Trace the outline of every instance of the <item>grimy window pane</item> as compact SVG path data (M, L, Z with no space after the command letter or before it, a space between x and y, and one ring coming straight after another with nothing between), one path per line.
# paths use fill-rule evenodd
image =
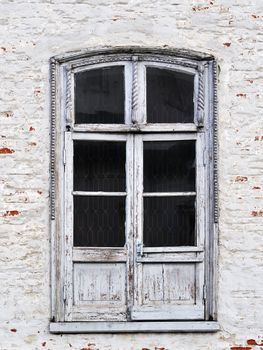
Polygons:
M74 246L99 247L123 247L125 243L125 197L95 197L74 196Z
M74 191L97 191L120 192L125 191L125 165L126 143L122 142L96 141L74 141Z
M144 200L144 234L143 241L145 246L153 247L170 246L191 246L195 245L195 197L146 197Z
M124 86L124 66L114 66L112 67L108 67L90 70L84 72L76 73L75 78L75 123L79 124L82 123L96 123L109 124L124 123L124 103L125 99Z
M189 140L185 141L168 141L144 142L144 149L143 153L144 161L144 192L172 192L195 191L195 141Z
M147 123L194 123L194 105L193 101L194 83L194 77L195 76L166 69L147 67Z

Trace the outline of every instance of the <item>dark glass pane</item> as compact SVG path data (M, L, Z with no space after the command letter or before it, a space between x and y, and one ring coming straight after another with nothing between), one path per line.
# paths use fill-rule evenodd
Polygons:
M125 243L125 197L94 197L74 196L74 246L106 247L122 247Z
M190 140L188 141L166 141L144 142L144 192L170 192L195 191L195 141Z
M147 123L193 123L194 119L194 105L193 101L194 81L193 75L186 74L170 70L150 67L147 70Z
M144 200L144 245L152 247L165 246L191 246L195 245L195 197L146 197Z
M118 192L125 191L125 154L126 142L94 141L74 141L74 190L85 191L107 191L111 192L114 191Z
M75 121L77 124L84 123L100 123L107 124L124 123L124 102L125 98L124 91L124 66L116 66L114 67L108 67L90 70L78 73L75 76Z

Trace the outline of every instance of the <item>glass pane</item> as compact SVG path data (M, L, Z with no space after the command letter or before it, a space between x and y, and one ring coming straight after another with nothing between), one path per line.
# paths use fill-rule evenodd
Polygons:
M74 246L105 247L122 247L125 243L125 197L94 197L74 196Z
M194 105L193 101L194 81L194 76L187 74L165 69L148 67L147 70L147 123L193 123L194 119Z
M144 142L144 192L172 192L195 191L195 141L191 140L185 141L166 141Z
M97 191L120 192L125 191L125 154L126 142L94 141L74 141L74 191Z
M90 70L78 73L75 76L75 121L77 124L84 123L98 123L109 124L124 123L124 102L125 98L124 91L124 66L116 66L114 67L108 67Z
M195 245L195 197L146 197L144 200L144 236L143 240L145 246L155 247L166 246L191 246Z

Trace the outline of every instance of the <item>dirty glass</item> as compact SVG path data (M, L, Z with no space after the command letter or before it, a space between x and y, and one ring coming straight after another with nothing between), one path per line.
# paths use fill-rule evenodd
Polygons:
M144 235L143 242L145 246L153 247L170 246L191 246L195 245L195 197L146 197L144 200Z
M182 73L177 71L160 68L148 67L146 72L147 104L147 123L194 123L194 105L193 101L194 83L194 76L189 74Z
M144 142L144 148L143 152L144 162L144 192L172 192L195 191L195 141L191 140L185 141L166 141Z
M79 124L84 123L92 123L113 124L124 123L124 103L125 99L124 84L124 66L114 66L110 67L107 67L80 72L75 74L75 123Z

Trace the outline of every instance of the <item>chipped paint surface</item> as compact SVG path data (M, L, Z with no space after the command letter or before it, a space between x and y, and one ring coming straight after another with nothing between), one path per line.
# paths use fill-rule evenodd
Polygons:
M2 0L0 15L0 69L1 73L0 106L0 260L0 350L32 350L39 349L62 350L176 350L263 350L263 284L262 280L263 242L263 199L262 192L263 184L262 117L263 113L262 32L263 9L261 0L164 0L114 0L110 1L72 0ZM49 228L49 140L50 136L49 57L66 52L86 48L125 46L127 45L192 49L212 54L218 59L220 74L218 84L219 118L219 235L218 292L218 315L221 331L214 334L107 334L55 335L48 332L50 309L49 269L50 265Z

